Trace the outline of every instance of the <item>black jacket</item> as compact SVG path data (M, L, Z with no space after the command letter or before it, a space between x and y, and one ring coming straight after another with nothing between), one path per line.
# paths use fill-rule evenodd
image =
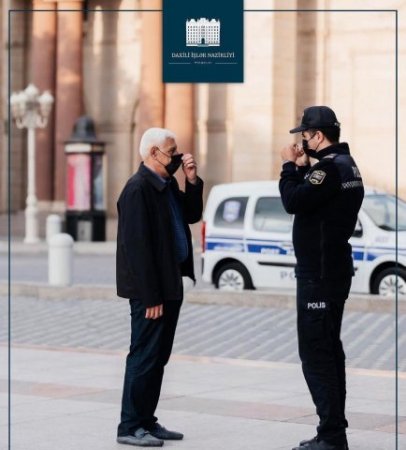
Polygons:
M188 276L194 280L193 251L189 224L198 222L202 216L203 203L202 199L203 183L199 177L197 184L193 185L187 182L185 192L180 191L177 181L173 176L169 184L164 183L141 163L138 171L128 180L117 202L118 214L118 225L116 267L117 294L119 297L140 299L146 307L155 306L171 300L181 300L183 296L182 276ZM189 251L187 259L180 265L176 260L173 229L167 189L172 189L181 206Z
M364 189L362 179L356 164L350 155L349 146L345 143L330 146L318 152L318 161L313 167L299 168L292 162L287 162L283 166L279 185L283 204L287 212L295 215L293 227L293 244L297 260L296 271L296 277L313 278L319 278L329 280L347 278L354 274L351 246L348 241L351 237L355 227L358 214L364 195Z

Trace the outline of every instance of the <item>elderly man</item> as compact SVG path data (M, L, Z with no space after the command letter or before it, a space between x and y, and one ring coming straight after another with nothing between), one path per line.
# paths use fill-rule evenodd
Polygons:
M165 440L179 440L184 437L181 433L170 431L161 426L154 415L158 403L165 366L169 360L183 296L182 275L194 279L193 252L189 225L201 219L203 205L202 198L203 182L197 175L197 167L192 154L178 154L175 134L168 130L159 128L150 128L143 134L140 144L140 153L143 161L138 170L127 182L118 200L117 273L117 295L129 299L131 311L131 343L129 353L127 357L122 400L121 421L118 427L117 443L147 447L163 446ZM181 165L185 176L185 192L181 191L173 175Z

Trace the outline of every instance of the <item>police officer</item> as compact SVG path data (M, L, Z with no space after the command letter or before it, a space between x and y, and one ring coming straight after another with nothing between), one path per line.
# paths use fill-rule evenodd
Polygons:
M283 163L279 188L283 204L287 212L295 215L293 229L293 243L297 262L295 270L297 281L297 322L299 353L304 376L320 419L316 437L302 442L292 450L348 450L346 431L348 424L345 415L346 388L345 355L340 336L344 305L349 293L354 272L351 246L348 242L353 233L364 194L364 189L361 175L346 143L339 143L340 125L333 110L325 106L313 106L305 109L300 126L291 130L290 133L302 133L302 147L295 144L287 146L281 152ZM309 165L309 157L316 162Z

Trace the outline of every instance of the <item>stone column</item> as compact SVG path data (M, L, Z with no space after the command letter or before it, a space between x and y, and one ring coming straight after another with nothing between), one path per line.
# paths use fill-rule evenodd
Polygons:
M321 33L319 23L324 23L328 14L320 12L297 12L297 19L296 40L298 44L296 46L296 59L297 63L296 78L296 114L298 119L300 119L304 108L313 105L323 103L317 103L317 92L322 86L320 74L321 62L324 66L325 61L320 61L320 56L324 59L322 54L325 36ZM317 0L298 0L297 9L323 9Z
M296 112L296 94L298 87L298 83L296 77L297 70L296 51L297 43L296 39L297 35L297 14L289 12L281 12L274 15L273 26L273 52L272 75L273 90L272 95L273 102L272 113L272 140L271 144L272 164L271 179L279 179L281 164L280 151L283 146L293 142L294 137L289 134L289 130L294 127L298 120ZM292 8L297 6L296 2L292 2Z
M32 36L30 56L30 80L40 91L49 90L53 95L55 94L56 38L56 7L55 3L47 2L40 0L33 0L33 9L37 11L32 12ZM36 133L36 175L36 189L40 209L42 204L43 208L49 209L49 205L44 203L53 201L54 179L54 108L45 129L38 129ZM48 11L40 11L44 9Z
M83 114L83 92L82 55L83 23L82 0L57 0L57 55L55 125L55 165L54 178L55 182L54 201L57 202L56 207L62 206L61 202L65 201L66 181L66 158L64 152L64 141L68 139L71 133L74 123L79 116Z
M194 87L190 84L173 84L169 83L165 85L165 117L164 126L176 133L179 152L184 153L190 153L194 154ZM177 173L181 186L183 186L184 178L182 171L180 169Z
M230 88L225 84L210 84L208 90L207 133L207 146L205 178L206 188L207 193L213 185L232 181L232 136L230 112Z
M314 102L318 105L324 105L326 102L326 90L327 86L326 82L327 76L327 58L329 34L329 29L328 25L329 15L328 13L315 13L317 16L315 44L317 51L317 66L315 80L316 101ZM327 0L318 0L316 4L316 9L328 9Z
M165 85L165 121L164 126L169 129L175 132L177 136L179 151L186 153L194 153L194 88L192 84L173 84L169 83Z
M232 181L269 180L271 176L273 157L271 151L273 139L273 118L272 112L274 95L273 84L273 46L275 38L273 34L274 20L280 13L270 12L263 12L259 13L246 13L244 26L245 34L245 48L250 50L246 52L246 62L244 70L244 84L229 85L232 118Z
M138 110L136 116L135 146L134 150L135 154L134 162L136 168L139 163L138 145L143 132L150 127L160 127L164 126L164 98L165 92L164 85L162 81L162 12L145 12L141 13L142 26L141 37L141 56L142 60L139 102ZM162 4L161 0L141 0L141 9L162 9Z

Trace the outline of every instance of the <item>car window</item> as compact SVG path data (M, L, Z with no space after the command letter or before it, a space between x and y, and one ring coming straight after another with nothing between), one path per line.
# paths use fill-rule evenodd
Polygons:
M214 221L214 225L219 227L236 229L243 228L244 224L245 213L248 200L248 197L231 197L221 202L216 211Z
M279 197L262 197L257 200L255 208L253 226L255 230L261 231L286 233L291 231L292 225L292 216L286 213L286 212Z
M365 196L363 203L363 209L375 224L381 229L389 231L394 231L398 228L398 231L406 231L406 203L402 200L398 198L397 205L397 217L396 214L396 197L390 195L380 194Z
M356 223L352 236L353 237L362 237L363 235L363 230L362 225L358 217Z

